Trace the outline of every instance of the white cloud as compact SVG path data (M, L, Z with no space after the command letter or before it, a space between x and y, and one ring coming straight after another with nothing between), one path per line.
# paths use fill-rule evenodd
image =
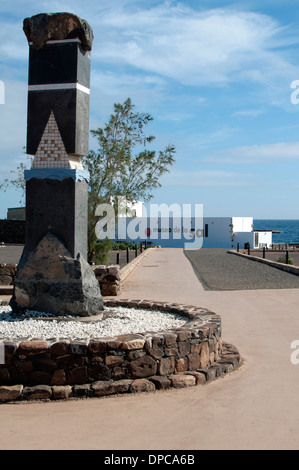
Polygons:
M132 66L137 69L159 74L188 85L222 85L238 78L260 82L265 82L275 72L274 76L289 71L292 67L275 48L282 44L287 45L286 33L274 19L258 13L234 11L229 9L217 9L200 12L179 4L162 3L162 5L145 9L141 8L108 10L95 17L95 41L94 60L106 61L111 63L118 62Z
M230 171L216 170L170 170L172 171L161 179L163 186L184 186L188 187L195 186L205 187L222 186L234 186L241 187L253 184L246 179L249 178L249 180L252 175L248 173L242 173Z
M249 109L247 110L241 110L234 113L233 114L232 116L235 117L250 117L254 118L259 116L265 113L266 111L267 110L259 109Z
M235 164L247 164L270 163L274 160L278 160L282 161L287 160L299 160L299 142L293 142L289 143L281 143L235 147L222 150L206 156L200 161L212 163Z

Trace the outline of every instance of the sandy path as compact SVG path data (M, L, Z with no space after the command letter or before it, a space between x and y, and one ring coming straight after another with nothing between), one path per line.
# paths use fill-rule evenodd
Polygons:
M179 390L161 391L155 393L63 402L4 404L0 406L0 449L103 449L107 450L158 449L299 449L299 365L290 364L291 342L299 338L299 317L298 313L299 289L292 289L218 292L204 291L193 272L191 266L180 249L162 249L152 251L129 277L121 293L121 298L140 298L190 303L209 308L222 316L223 339L236 345L246 361L241 369L205 386Z

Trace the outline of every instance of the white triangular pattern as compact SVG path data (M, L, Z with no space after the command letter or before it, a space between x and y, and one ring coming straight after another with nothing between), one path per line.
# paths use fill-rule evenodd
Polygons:
M32 168L71 168L70 164L60 132L55 119L53 111L52 110L43 134L33 161Z

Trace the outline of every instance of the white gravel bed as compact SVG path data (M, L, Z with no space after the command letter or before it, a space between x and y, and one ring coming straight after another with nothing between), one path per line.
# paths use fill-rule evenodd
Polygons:
M108 336L116 336L121 334L140 333L147 331L161 331L182 326L191 320L178 314L123 307L105 307L105 314L103 320L91 321L85 321L73 320L71 316L64 319L42 320L41 317L50 317L51 315L31 311L19 316L13 315L10 306L0 306L0 340L8 339L12 340L25 339L29 340L36 338L44 339L65 338L77 340L87 340L91 338L98 338Z

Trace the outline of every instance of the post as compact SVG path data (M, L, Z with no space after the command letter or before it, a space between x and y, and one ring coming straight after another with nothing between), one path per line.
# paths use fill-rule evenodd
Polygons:
M239 252L239 243L237 243L237 252Z
M137 245L135 245L135 257L139 256L138 255Z
M263 259L265 259L265 247L263 247Z
M286 250L286 264L289 264L289 252L290 251Z
M250 255L250 243L248 243L248 255Z
M116 255L116 264L119 265L120 265L120 255L118 252Z
M92 47L93 33L87 22L70 13L45 13L24 19L23 27L29 46L28 107L27 112L27 153L34 156L31 169L25 171L26 191L26 223L25 246L18 268L11 305L14 311L26 309L52 313L54 315L72 314L82 316L98 314L104 308L99 286L92 269L87 260L87 207L89 174L84 171L80 158L89 152L89 98L90 76L90 52Z
M128 264L129 262L129 248L127 245L126 250L126 258Z

